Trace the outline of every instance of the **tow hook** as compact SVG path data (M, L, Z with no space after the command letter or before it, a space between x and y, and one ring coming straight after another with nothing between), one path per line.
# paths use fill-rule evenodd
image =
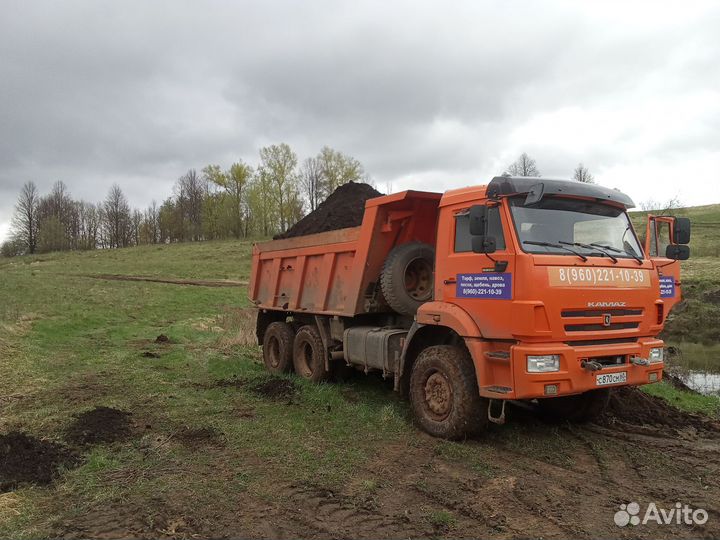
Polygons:
M650 363L648 359L645 359L638 356L634 357L631 357L630 361L633 365L642 366L646 366Z
M500 400L490 399L488 406L488 420L496 424L503 425L505 422L505 408L507 400ZM493 416L493 403L501 402L500 408L500 412L499 416Z
M602 364L596 361L592 360L582 360L580 366L584 369L592 372L600 370L603 368Z

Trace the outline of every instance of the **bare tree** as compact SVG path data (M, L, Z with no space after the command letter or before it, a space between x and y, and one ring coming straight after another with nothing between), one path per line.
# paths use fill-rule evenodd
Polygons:
M522 153L507 169L506 174L513 176L540 177L541 175L536 165L535 160L529 157L527 153Z
M76 211L78 218L78 225L76 241L76 249L87 250L98 248L98 237L100 225L100 209L94 204L81 201L76 202L76 203Z
M31 181L24 184L15 207L15 213L12 220L13 237L22 242L27 252L31 254L35 253L37 247L38 235L38 208L40 199L36 185Z
M589 172L588 168L581 163L579 163L577 167L574 169L573 178L576 181L586 183L595 183L593 175Z
M146 236L145 241L148 243L154 244L158 243L160 239L159 228L159 209L155 200L153 200L150 206L146 210L144 216L144 223Z
M308 202L310 211L314 211L320 203L325 191L323 169L321 160L317 157L310 157L303 162L299 172L299 179L300 185L303 190Z
M130 221L131 231L132 245L138 246L141 242L141 229L143 221L143 215L141 211L135 208L132 212Z
M120 187L115 183L110 189L103 205L104 229L107 243L107 247L114 248L126 247L130 242L130 209L127 200Z
M203 201L207 189L206 184L206 180L201 179L194 169L190 169L186 174L178 179L177 184L178 201L180 204L180 211L183 212L182 221L184 228L183 233L187 232L187 235L190 240L202 240L202 234Z
M678 195L676 195L665 201L659 201L652 199L648 199L640 203L640 208L645 211L649 211L661 216L669 213L674 210L682 207L682 203Z

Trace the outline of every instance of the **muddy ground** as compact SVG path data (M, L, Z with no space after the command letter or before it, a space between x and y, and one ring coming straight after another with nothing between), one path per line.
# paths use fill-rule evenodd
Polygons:
M210 482L220 482L232 476L236 468L253 468L270 478L262 490L235 494L210 513L195 506L192 492L157 493L148 505L109 503L55 525L52 536L71 538L197 538L236 537L259 538L406 538L410 537L493 538L593 538L720 537L720 424L705 417L676 410L661 399L623 388L599 423L580 425L544 423L532 409L509 407L507 426L492 426L482 438L456 443L441 442L421 434L380 446L362 469L351 476L341 489L330 490L312 482L290 483L256 455L247 455L239 462L228 451L222 431L213 426L183 427L174 434L175 442L211 458ZM73 418L66 432L66 443L31 440L17 432L0 438L2 460L20 448L26 449L21 470L43 470L34 480L39 486L51 483L59 467L73 467L83 447L143 436L140 430L134 429L129 412L96 406ZM621 505L634 501L644 509L649 502L671 509L677 501L708 510L709 520L705 527L654 525L620 528L612 520ZM272 378L254 382L234 378L216 380L214 386L232 392L244 387L267 400L290 399L299 390L292 380ZM19 476L18 481L33 482L33 476ZM558 453L559 444L572 451ZM3 490L12 490L14 485L5 483ZM351 399L355 391L348 387L346 392ZM238 420L252 421L252 414Z

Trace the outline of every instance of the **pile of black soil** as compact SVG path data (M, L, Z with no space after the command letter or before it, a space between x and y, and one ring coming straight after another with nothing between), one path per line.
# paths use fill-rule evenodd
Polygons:
M293 380L278 378L272 378L258 383L252 387L252 391L258 395L274 399L283 399L293 397L297 391L297 388Z
M51 483L61 467L69 467L78 464L78 458L71 450L55 442L40 440L20 432L11 432L0 436L0 493L11 491L24 484L46 485Z
M703 431L720 431L720 422L702 415L686 412L674 407L663 398L649 395L634 387L621 387L613 390L609 405L599 423L606 425L620 423L630 425L668 427L678 430L682 430L688 427Z
M166 344L171 342L170 338L166 335L165 334L161 334L156 337L155 342L155 343L162 344Z
M315 210L299 221L286 232L276 235L274 239L289 238L313 234L334 230L359 226L362 222L366 200L384 195L367 184L350 182L339 187Z
M75 416L74 420L65 431L66 440L79 445L90 445L126 440L131 432L131 424L130 419L131 413L107 407L98 407Z

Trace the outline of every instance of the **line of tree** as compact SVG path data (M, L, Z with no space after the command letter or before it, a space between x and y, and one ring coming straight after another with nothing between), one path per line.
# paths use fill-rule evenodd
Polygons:
M542 177L535 160L526 153L522 153L517 159L506 168L505 175L513 176L536 177ZM595 183L594 177L581 162L573 171L572 179L584 183Z
M263 147L260 152L258 165L253 166L240 160L226 169L216 164L205 166L199 173L193 168L175 182L172 194L159 205L154 201L145 209L132 209L120 186L114 184L103 201L96 203L74 200L63 182L57 181L47 195L42 196L34 182L27 182L20 192L11 225L11 238L0 246L0 254L6 256L68 250L84 250L127 247L136 245L268 236L284 231L302 218L306 210L312 211L338 186L351 181L371 181L357 159L328 147L299 165L297 155L286 143Z

